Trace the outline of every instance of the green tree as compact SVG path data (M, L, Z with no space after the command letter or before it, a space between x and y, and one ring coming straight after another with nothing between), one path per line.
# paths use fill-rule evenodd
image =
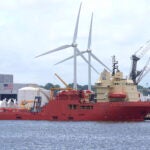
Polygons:
M55 86L51 83L47 83L44 87L45 89L49 90L49 89L54 87Z

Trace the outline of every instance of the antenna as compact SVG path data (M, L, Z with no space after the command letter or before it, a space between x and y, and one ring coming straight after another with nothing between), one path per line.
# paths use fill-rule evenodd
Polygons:
M116 55L112 56L112 65L113 69L112 72L112 76L116 75L115 74L115 70L117 69L118 71L118 66L115 64L118 64L118 61L116 61L115 56Z

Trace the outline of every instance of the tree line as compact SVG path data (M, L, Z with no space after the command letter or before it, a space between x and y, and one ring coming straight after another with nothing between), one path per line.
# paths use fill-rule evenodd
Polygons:
M51 83L47 83L45 86L41 86L44 88L48 90L52 88L60 88L60 85L56 84L56 85ZM88 89L88 85L81 85L77 84L77 89L80 90L87 90ZM73 83L71 83L67 85L70 87L73 88ZM92 91L94 91L95 90L93 84L91 87Z
M140 92L143 93L144 96L146 96L150 95L150 87L146 87L139 85L137 87Z
M150 87L147 87L147 88L143 86L139 85L137 87L140 92L143 93L144 96L150 95ZM56 84L56 85L52 83L48 83L44 86L40 86L48 90L52 88L60 88L60 85ZM78 90L87 90L88 89L88 85L80 85L78 84L77 86ZM70 87L73 88L73 83L71 83L67 85ZM93 92L94 91L95 91L94 85L93 84L91 88Z

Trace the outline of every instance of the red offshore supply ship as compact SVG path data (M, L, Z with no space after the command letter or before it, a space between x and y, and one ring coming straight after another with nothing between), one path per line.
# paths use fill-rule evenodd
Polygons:
M87 90L75 90L69 87L65 88L59 89L60 90L54 97L55 88L51 89L49 102L43 106L41 106L41 101L42 101L41 97L35 97L35 100L31 101L32 100L22 100L22 104L15 108L10 108L6 107L0 108L0 120L38 120L61 121L143 121L146 115L150 114L150 102L145 102L140 100L140 96L138 90L137 92L137 87L131 79L123 79L123 73L119 71L115 64L113 66L113 74L105 70L102 72L95 86L95 93L91 91ZM26 107L28 103L32 103L33 103L32 107Z

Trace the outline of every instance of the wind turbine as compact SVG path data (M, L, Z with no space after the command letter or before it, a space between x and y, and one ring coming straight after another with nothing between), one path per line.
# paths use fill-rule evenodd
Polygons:
M37 56L35 57L37 58L42 56L45 55L58 51L71 47L74 49L74 56L73 54L74 58L74 79L73 83L74 81L74 87L72 88L77 89L77 64L76 66L77 58L77 53L80 53L79 49L77 47L76 38L77 40L78 28L80 13L82 4L81 2L79 9L77 18L75 27L73 39L72 44L66 45L61 46L57 48L44 53ZM88 62L85 57L81 54L81 57L87 62Z
M110 69L100 60L93 54L91 50L91 46L92 32L93 17L93 13L92 12L90 27L88 40L87 49L86 51L78 52L79 53L75 56L82 56L82 54L87 53L88 53L88 63L87 61L88 65L88 89L91 90L91 65L92 67L91 62L91 57L92 57L102 65L108 70L111 71L111 69ZM74 57L72 56L70 57L69 57L55 64L56 65L61 63Z

